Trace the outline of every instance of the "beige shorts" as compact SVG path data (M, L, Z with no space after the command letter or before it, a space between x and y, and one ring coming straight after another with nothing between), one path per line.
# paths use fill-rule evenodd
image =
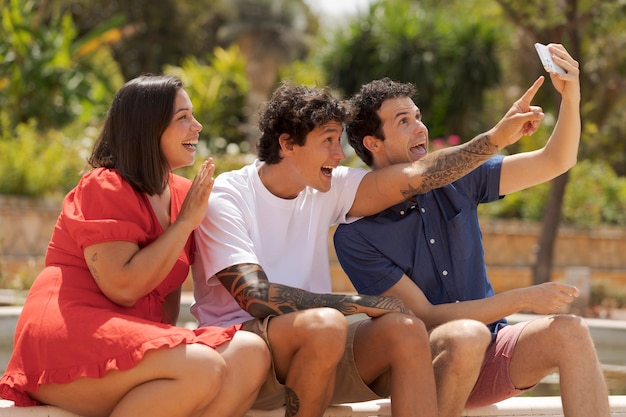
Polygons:
M369 319L366 315L356 321L350 320L344 354L337 367L336 380L331 402L333 404L365 401L389 397L390 383L389 371L377 379L371 387L365 384L359 375L355 364L352 346L356 331L362 322ZM285 405L285 386L278 381L273 364L252 408L259 409L276 409ZM269 322L273 316L262 319L254 319L243 323L242 330L250 331L259 335L265 340L271 351L267 331Z

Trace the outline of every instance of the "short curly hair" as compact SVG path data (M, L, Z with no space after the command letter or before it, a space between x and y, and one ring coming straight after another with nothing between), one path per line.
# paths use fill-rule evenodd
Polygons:
M258 158L268 164L278 164L281 160L279 138L281 134L288 134L295 145L301 146L305 144L307 134L316 128L331 121L343 123L347 122L348 112L343 102L333 96L328 88L311 88L294 84L290 82L282 82L274 92L260 114L259 125L261 136L257 143Z
M372 153L363 145L363 137L371 135L384 140L384 135L382 129L382 122L378 114L383 102L389 99L408 97L413 98L416 93L416 89L414 85L410 83L402 83L394 81L386 77L381 79L372 81L362 86L358 93L351 97L348 101L350 112L350 119L347 123L346 131L349 143L354 148L355 152L365 164L372 167L373 161Z

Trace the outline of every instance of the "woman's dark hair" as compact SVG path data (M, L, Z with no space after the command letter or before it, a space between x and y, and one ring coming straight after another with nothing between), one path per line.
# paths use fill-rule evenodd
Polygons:
M163 133L170 123L174 112L174 105L177 93L183 86L179 78L172 76L146 74L130 80L116 93L99 136L88 161L93 168L102 167L116 169L124 179L130 183L136 190L152 195L159 194L166 188L170 167L160 148L160 140Z
M288 134L294 143L302 147L305 143L307 134L316 128L330 121L337 121L343 124L346 120L347 111L340 101L332 95L328 88L312 88L296 85L289 82L282 82L275 91L260 115L259 125L261 136L257 144L258 158L268 164L275 164L281 161L279 138L281 134Z
M348 102L350 110L350 120L347 125L346 130L349 143L354 148L355 152L368 166L372 166L373 162L373 157L371 153L363 144L363 137L371 135L383 140L385 139L382 129L382 122L378 114L383 102L389 99L408 97L411 98L417 93L414 85L407 83L402 83L394 81L388 78L384 78L376 80L362 86L359 92L352 97Z

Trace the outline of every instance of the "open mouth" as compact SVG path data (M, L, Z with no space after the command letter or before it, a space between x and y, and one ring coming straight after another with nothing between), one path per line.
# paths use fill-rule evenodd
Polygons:
M186 148L190 150L196 150L197 144L197 143L188 142L184 142L183 145Z
M427 151L426 147L424 143L421 143L417 145L410 148L409 150L411 154L417 157L422 157L426 155Z
M333 167L327 166L323 166L321 169L322 172L324 176L331 177L332 175Z

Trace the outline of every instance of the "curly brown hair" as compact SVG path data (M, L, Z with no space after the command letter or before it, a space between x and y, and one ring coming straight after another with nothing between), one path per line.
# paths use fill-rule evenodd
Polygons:
M305 144L307 134L316 128L331 121L337 121L344 124L347 120L348 113L344 103L334 97L328 88L311 88L293 84L289 82L282 82L273 93L260 115L259 126L262 133L257 145L258 158L268 164L275 164L281 162L279 138L281 134L288 134L293 143L300 146Z
M388 78L384 78L369 82L361 87L360 91L348 100L348 104L350 109L350 119L347 123L346 131L349 143L354 148L355 152L368 166L372 166L373 160L372 154L363 144L363 137L371 135L383 140L385 139L382 129L382 122L378 114L383 102L389 99L408 97L411 98L416 95L416 89L413 84L396 82Z

